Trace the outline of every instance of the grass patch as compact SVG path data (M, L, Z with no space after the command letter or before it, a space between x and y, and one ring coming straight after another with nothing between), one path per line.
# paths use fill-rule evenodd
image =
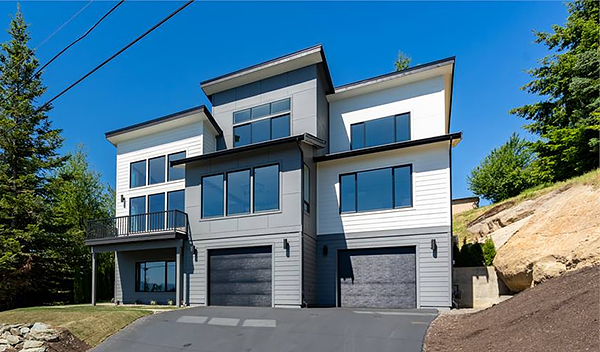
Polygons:
M453 234L458 237L458 241L459 249L465 243L472 243L476 241L476 236L467 230L467 225L485 212L497 206L499 206L508 202L512 202L516 205L524 201L539 197L564 187L571 187L577 185L588 185L596 188L600 188L600 168L583 175L564 181L551 184L543 184L526 190L516 196L494 204L464 212L453 217Z
M43 322L56 327L62 327L66 328L77 337L92 346L96 346L105 339L139 318L154 313L149 307L107 306L76 305L74 306L56 306L23 308L0 312L0 322L5 323L28 323ZM159 307L152 308L158 309Z

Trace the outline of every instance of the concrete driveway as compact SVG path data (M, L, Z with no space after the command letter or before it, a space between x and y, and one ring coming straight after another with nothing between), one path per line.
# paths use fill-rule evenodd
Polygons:
M146 352L161 351L201 351L222 352L259 351L263 352L304 351L311 352L330 351L359 352L386 351L421 352L424 335L430 323L437 315L437 310L374 310L331 308L290 309L276 308L254 308L196 307L157 314L139 320L111 337L94 349L94 351L142 351Z

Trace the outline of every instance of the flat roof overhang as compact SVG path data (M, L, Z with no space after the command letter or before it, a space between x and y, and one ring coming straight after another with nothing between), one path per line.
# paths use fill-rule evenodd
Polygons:
M218 135L224 134L222 130L208 109L205 105L202 105L153 119L136 124L114 130L105 133L105 137L115 146L122 141L156 133L164 130L196 121L207 120Z
M418 146L447 141L451 142L452 147L456 146L462 139L462 132L458 132L449 134L426 138L386 144L377 146L346 151L328 154L321 156L317 156L313 158L314 162L321 162L369 154Z
M160 232L148 234L136 234L125 236L120 236L116 237L106 238L93 239L85 240L84 244L87 246L114 245L129 244L139 243L143 243L151 241L174 240L179 239L183 239L187 237L185 233L182 232L166 231L164 232Z
M202 89L212 102L212 95L224 91L254 82L308 66L316 64L322 63L324 68L328 87L327 93L333 93L333 85L324 52L321 44L316 45L279 57L254 65L204 81L200 83Z
M226 149L219 151L191 157L174 161L171 162L170 166L174 167L193 162L206 160L210 160L221 157L229 156L249 151L252 151L292 142L302 142L319 149L324 148L326 144L326 142L308 133L271 140L259 143L252 144L241 147Z

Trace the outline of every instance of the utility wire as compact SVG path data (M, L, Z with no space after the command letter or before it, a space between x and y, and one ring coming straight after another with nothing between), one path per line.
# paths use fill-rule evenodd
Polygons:
M81 82L125 51L139 41L159 27L170 19L185 8L194 2L196 0L189 0L183 5L174 11L145 32L127 45L105 60L86 74L49 100L38 108L36 111L37 112L47 106Z
M34 51L43 45L59 32L70 22L74 19L80 14L95 1L91 0L83 7L73 15L52 33L33 49Z

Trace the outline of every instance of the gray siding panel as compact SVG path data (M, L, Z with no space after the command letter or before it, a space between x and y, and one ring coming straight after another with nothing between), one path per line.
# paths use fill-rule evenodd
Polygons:
M303 237L303 293L305 302L310 306L313 306L317 304L317 279L316 248L316 239L308 234L306 232Z
M386 236L383 232L376 232L373 237L369 237L366 233L362 233L360 237L347 237L343 234L337 235L317 236L317 304L323 306L335 306L337 302L337 251L347 249L383 248L388 247L416 246L417 290L417 307L421 308L432 307L442 308L451 306L451 278L450 274L451 262L451 244L449 231L424 233L424 229L415 229L415 234L411 235L404 232L400 235L392 231L388 231ZM436 239L437 251L431 251L431 239ZM328 247L328 255L324 257L323 250L324 245ZM431 230L438 230L438 227Z

